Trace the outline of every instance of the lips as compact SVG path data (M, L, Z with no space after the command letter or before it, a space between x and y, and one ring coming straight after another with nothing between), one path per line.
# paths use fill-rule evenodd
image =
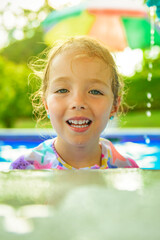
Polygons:
M92 121L90 119L83 117L74 117L72 118L71 118L66 121L69 125L80 126L80 127L83 126L87 125L87 126L91 124Z
M73 117L67 120L67 121L70 120L90 120L90 121L92 120L88 118L83 116L77 116Z
M88 130L89 127L92 122L89 118L83 117L75 117L71 118L66 121L67 123L72 129L73 130L77 132L83 132L87 130Z

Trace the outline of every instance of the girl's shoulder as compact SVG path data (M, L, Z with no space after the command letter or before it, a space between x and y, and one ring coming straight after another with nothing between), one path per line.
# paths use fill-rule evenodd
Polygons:
M55 139L55 138L44 141L37 146L36 147L29 150L28 150L27 154L20 156L18 159L11 163L10 168L11 169L48 169L52 168L56 160L57 160L56 155L53 149L53 143Z
M108 167L111 168L119 168L117 167L124 168L139 168L139 167L135 161L128 156L122 156L117 150L112 143L112 142L104 138L100 138L100 143L102 147L102 152L103 156L106 156L107 160Z

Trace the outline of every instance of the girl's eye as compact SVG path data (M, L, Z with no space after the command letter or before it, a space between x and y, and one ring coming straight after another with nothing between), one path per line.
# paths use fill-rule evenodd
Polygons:
M57 93L65 93L70 92L66 89L59 89L59 90L55 92Z
M94 95L103 95L100 91L93 89L94 90L91 90L88 92Z

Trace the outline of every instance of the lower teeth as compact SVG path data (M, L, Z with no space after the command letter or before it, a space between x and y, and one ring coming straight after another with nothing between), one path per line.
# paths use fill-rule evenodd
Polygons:
M71 127L80 128L84 128L89 126L87 125L71 125Z

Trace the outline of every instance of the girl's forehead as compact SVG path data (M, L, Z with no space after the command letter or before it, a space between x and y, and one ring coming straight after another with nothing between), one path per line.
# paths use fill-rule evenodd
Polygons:
M52 68L58 67L60 65L64 64L68 65L68 64L73 66L75 62L75 64L77 64L85 62L86 63L93 63L97 64L101 67L106 69L109 66L107 62L106 62L100 57L92 53L82 50L69 49L59 53L52 58L50 63Z
M77 77L81 79L103 79L107 81L111 80L111 73L110 68L107 63L106 63L100 58L96 56L88 56L86 53L82 52L68 51L70 52L66 51L64 52L56 55L52 60L52 61L49 74L49 78L53 80L58 78L68 76L66 77L72 76Z

